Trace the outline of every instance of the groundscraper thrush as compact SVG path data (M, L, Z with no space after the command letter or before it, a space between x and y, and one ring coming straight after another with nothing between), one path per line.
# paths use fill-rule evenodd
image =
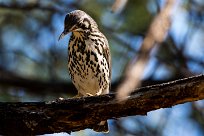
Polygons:
M111 78L111 58L108 41L104 35L100 31L96 22L87 14L83 11L79 10L74 10L66 15L64 22L64 30L60 36L59 40L67 34L71 32L71 36L69 41L68 50L68 70L71 77L73 83L78 91L78 97L100 95L109 93ZM100 121L93 129L98 132L108 132L108 126L107 121Z

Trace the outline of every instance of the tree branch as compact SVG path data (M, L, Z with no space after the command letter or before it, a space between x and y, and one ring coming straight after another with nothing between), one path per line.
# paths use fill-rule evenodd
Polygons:
M149 86L137 89L128 97L126 101L122 103L118 103L116 99L114 94L109 94L101 96L86 97L70 99L58 100L50 102L21 102L13 103L5 102L7 103L0 102L0 134L7 135L30 135L45 134L57 132L66 132L68 133L88 128L93 128L94 125L103 120L122 117L136 115L146 115L150 111L162 108L167 108L175 105L198 100L204 99L204 75L200 75L192 77L157 85Z
M136 56L135 57L133 62L129 64L126 70L125 74L125 78L126 78L120 85L117 90L117 99L120 100L124 100L131 92L134 88L141 86L141 79L143 75L145 69L150 59L150 53L155 46L159 43L163 42L168 31L170 27L171 21L171 14L174 6L176 2L175 0L166 0L165 6L163 8L157 16L156 16L151 24L149 29L147 33L139 50L140 54Z

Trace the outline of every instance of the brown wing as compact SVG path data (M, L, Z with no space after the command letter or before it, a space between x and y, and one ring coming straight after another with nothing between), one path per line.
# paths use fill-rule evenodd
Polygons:
M104 43L100 45L104 46L100 49L102 49L102 53L106 60L108 65L109 73L109 81L110 79L109 87L109 91L111 87L111 56L109 46L108 41L104 35L99 31L98 32L98 29L96 33L92 33L91 36L98 37L99 37L101 42L101 39Z
M109 47L108 41L104 35L104 37L105 41L104 39L105 43L103 49L103 53L105 57L108 64L109 72L109 78L110 82L109 87L109 91L111 88L111 73L112 75L111 70L111 55Z

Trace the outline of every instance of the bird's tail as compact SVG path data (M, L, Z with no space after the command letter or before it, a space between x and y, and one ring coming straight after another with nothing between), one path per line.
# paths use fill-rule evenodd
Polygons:
M100 123L95 126L94 126L93 130L97 132L99 132L108 133L109 131L108 125L107 121L101 121Z

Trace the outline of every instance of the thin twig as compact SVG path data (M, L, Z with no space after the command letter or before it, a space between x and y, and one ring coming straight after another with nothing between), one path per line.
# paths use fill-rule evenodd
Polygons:
M140 50L141 53L136 57L134 58L135 62L134 64L130 64L127 69L124 82L118 87L117 92L118 92L117 99L120 101L125 100L125 99L133 89L139 86L140 86L141 77L142 77L146 66L148 62L150 57L150 53L153 47L157 44L162 42L165 38L168 30L170 26L170 20L172 8L174 7L175 0L167 0L166 4L165 6L155 18L150 26L149 30L144 40Z

